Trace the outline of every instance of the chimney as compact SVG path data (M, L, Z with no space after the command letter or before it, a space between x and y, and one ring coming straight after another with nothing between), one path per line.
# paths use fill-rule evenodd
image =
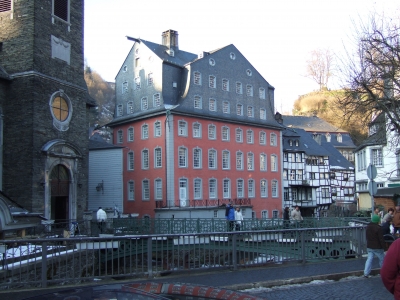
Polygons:
M164 31L162 34L162 45L166 46L169 49L174 48L174 50L178 50L179 49L178 40L178 32L170 29L171 30Z

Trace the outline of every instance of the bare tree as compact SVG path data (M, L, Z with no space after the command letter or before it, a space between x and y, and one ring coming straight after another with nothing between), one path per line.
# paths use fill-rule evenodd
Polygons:
M307 71L306 76L314 80L319 86L320 90L327 87L329 79L332 75L333 56L332 52L328 49L318 49L311 52L310 55L311 56L309 60L307 60Z
M337 102L345 113L345 116L349 118L357 112L362 112L362 117L365 124L369 124L375 120L375 121L384 132L396 132L390 136L395 137L397 142L398 133L400 133L400 85L400 30L399 23L392 19L381 16L373 15L369 17L368 24L362 23L356 27L355 34L356 50L353 54L348 52L341 71L345 78L344 87L346 95ZM377 122L378 118L383 121Z

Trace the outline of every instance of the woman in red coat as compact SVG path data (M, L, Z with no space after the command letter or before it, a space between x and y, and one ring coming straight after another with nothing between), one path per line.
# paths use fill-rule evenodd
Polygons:
M382 281L387 290L393 294L394 294L394 299L400 299L400 239L398 239L392 243L389 248L384 259L383 265L380 271Z

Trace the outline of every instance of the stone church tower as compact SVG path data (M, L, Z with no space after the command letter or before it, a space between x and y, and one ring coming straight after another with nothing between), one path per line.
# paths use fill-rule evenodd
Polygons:
M81 219L83 212L87 207L88 149L88 111L95 103L88 94L84 76L83 32L84 20L84 1L79 0L0 0L0 130L1 154L0 187L3 192L30 211L41 213L47 218L58 221L69 219Z

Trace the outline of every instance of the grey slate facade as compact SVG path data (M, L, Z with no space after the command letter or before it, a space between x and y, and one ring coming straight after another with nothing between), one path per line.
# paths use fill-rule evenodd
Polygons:
M83 1L10 0L11 9L0 11L0 41L1 45L0 58L0 101L2 116L3 163L2 168L2 191L29 210L43 214L47 219L76 219L81 217L87 205L88 148L87 117L89 108L95 105L94 101L89 97L83 74L84 61L83 56Z

